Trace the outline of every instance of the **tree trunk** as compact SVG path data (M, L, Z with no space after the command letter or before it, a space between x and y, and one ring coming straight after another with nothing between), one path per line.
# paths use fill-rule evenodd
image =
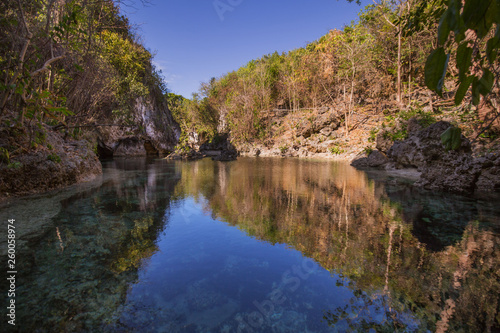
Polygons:
M401 39L402 31L401 27L398 27L398 46L397 73L397 102L400 103L402 102L401 91Z

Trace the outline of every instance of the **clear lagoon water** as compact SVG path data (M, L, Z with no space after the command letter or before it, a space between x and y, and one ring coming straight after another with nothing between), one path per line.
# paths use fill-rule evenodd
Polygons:
M0 327L2 332L400 332L494 332L500 329L500 197L493 195L469 197L422 191L411 186L411 182L384 174L359 172L345 163L291 159L241 158L234 162L222 163L206 159L192 162L139 159L117 160L104 162L104 174L98 180L42 195L12 201L0 207L2 262L6 261L7 219L16 219L17 247L16 328L7 325L4 312ZM5 310L7 285L3 277L1 284Z

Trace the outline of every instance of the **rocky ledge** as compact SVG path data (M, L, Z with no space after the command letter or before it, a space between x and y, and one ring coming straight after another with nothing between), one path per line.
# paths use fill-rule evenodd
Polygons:
M38 193L77 183L91 180L102 173L101 164L96 155L85 140L78 141L68 137L64 139L61 134L45 127L45 144L37 147L0 163L0 201L12 195L22 195Z
M193 147L188 147L184 149L181 149L167 156L166 159L181 160L195 160L211 156L212 160L224 162L236 160L239 154L235 147L230 142L228 134L223 134L218 136L210 142L206 142L200 145L197 145Z
M368 157L357 158L352 162L353 166L362 169L373 168L389 170L416 169L421 175L415 185L431 190L440 190L461 193L470 193L478 191L500 191L500 155L492 153L482 157L473 157L470 141L462 135L459 148L447 150L441 140L441 135L452 126L449 122L441 121L433 124L426 128L419 127L415 119L411 119L408 124L408 138L403 141L396 141L385 153L378 150L371 152Z

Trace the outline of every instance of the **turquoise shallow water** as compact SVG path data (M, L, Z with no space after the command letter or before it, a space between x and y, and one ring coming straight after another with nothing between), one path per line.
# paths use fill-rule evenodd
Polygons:
M17 226L17 265L16 328L1 322L3 331L42 332L268 332L423 331L494 331L499 329L500 262L499 253L500 210L496 196L468 197L418 191L406 181L378 173L366 174L341 163L280 159L243 159L225 164L208 160L189 162L138 159L105 161L103 177L96 181L40 196L14 201L1 207L2 233L7 219L15 217Z

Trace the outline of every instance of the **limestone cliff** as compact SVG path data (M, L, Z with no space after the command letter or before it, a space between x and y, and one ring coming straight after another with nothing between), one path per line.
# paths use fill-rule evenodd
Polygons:
M129 156L165 155L173 151L179 140L181 132L179 126L173 118L167 106L166 101L149 96L150 97L137 99L129 123L134 124L130 126L118 126L124 123L122 119L114 120L114 126L96 127L92 140L96 140L97 150L100 157Z

